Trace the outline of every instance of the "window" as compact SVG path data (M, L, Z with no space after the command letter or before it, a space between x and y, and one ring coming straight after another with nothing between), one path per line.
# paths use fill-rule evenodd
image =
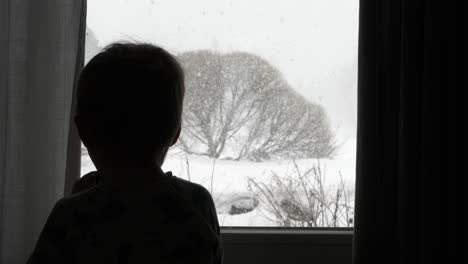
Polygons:
M217 208L221 226L321 228L353 227L356 134L356 125L358 0L301 0L287 1L253 0L230 1L226 0L182 1L167 0L163 1L89 0L88 5L88 28L86 40L86 62L108 43L118 40L132 40L150 42L168 49L179 58L186 72L187 97L184 107L183 132L177 145L170 150L162 168L178 176L203 185L211 192ZM85 148L82 148L82 175L94 169ZM211 93L209 102L202 105L191 99Z

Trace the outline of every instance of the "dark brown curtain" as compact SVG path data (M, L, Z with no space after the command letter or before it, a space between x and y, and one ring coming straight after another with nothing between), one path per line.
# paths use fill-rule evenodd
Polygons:
M466 243L463 239L467 223L464 216L467 206L461 201L467 194L465 160L466 141L464 137L466 115L463 105L466 101L466 28L463 21L466 14L466 1L377 0L360 0L358 131L355 232L353 250L353 260L355 264L372 263L466 263L466 252L460 251ZM457 255L463 258L455 261Z

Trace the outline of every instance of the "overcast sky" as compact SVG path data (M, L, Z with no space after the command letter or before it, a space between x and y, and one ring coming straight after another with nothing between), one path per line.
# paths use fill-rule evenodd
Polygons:
M212 49L224 52L238 50L255 53L265 58L282 72L292 87L312 101L322 103L329 114L333 128L348 133L355 130L356 124L357 35L358 31L358 0L289 0L285 1L265 0L104 0L88 0L88 26L93 30L101 46L117 40L130 39L155 43L175 53L199 49Z

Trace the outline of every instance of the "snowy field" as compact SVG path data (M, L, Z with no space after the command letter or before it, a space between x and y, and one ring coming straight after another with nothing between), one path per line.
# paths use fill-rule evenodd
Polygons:
M278 161L260 162L221 160L215 160L206 156L188 155L171 149L163 166L163 171L170 171L178 177L183 178L202 185L211 192L217 208L220 225L225 226L275 226L279 224L273 220L274 216L266 212L264 205L260 203L254 210L243 214L229 214L232 203L240 199L254 195L248 191L248 180L249 176L260 182L267 182L272 172L282 175L293 172L294 168L292 161ZM320 160L321 166L324 170L324 179L323 184L332 194L343 178L343 180L347 189L351 192L351 203L354 199L355 165L355 154L356 144L354 139L344 143L333 160ZM95 169L88 156L82 156L82 175ZM295 161L301 170L306 169L317 163L317 160L304 159Z

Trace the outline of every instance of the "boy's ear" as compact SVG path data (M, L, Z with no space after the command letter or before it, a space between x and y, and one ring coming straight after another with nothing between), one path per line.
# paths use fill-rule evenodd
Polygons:
M88 144L91 140L92 136L91 137L92 133L90 130L90 127L85 120L78 115L77 114L74 118L75 123L78 131L78 133L84 145L87 146Z
M181 131L181 127L180 125L176 133L176 134L173 138L171 144L172 147L177 141L180 136Z

